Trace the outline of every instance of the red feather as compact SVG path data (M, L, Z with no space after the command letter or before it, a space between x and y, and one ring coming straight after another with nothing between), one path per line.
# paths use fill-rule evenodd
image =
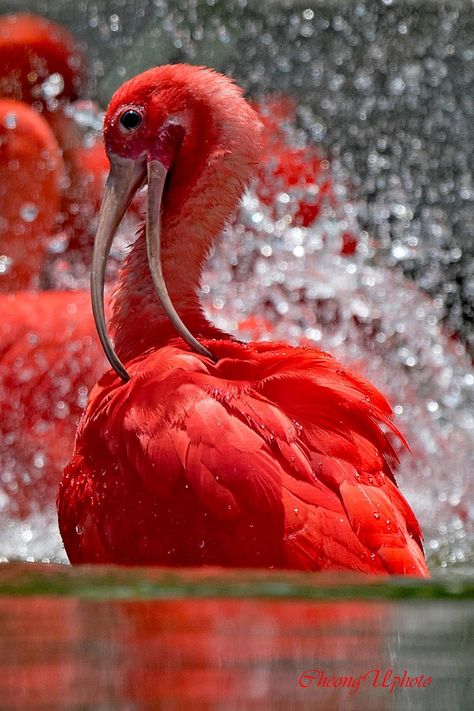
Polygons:
M11 516L26 516L51 505L63 470L72 450L75 433L87 393L105 369L105 361L95 332L88 294L84 292L18 292L14 294L0 294L0 311L3 315L0 323L0 470L11 472L12 478L2 483L2 490L8 497L7 513ZM34 459L39 456L41 463L40 467L36 466Z
M230 341L204 342L220 358L215 365L177 345L169 345L129 364L132 380L124 386L109 372L97 385L78 434L78 448L62 483L59 499L61 529L72 563L91 561L169 565L210 564L316 569L352 569L360 571L427 575L418 527L410 509L386 472L393 451L382 426L392 425L387 401L370 384L344 371L332 357L320 351L267 344L244 345ZM126 526L116 525L126 517Z

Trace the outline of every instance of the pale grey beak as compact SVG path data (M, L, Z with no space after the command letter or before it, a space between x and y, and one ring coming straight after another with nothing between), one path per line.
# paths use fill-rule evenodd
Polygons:
M110 155L111 167L99 215L99 221L93 250L91 280L91 293L93 313L99 337L105 353L112 367L125 382L131 378L114 350L107 331L104 306L104 289L106 265L113 239L122 218L133 197L148 175L148 206L146 232L147 250L150 270L159 300L164 311L179 334L194 350L210 358L214 359L211 353L195 339L179 317L170 299L162 273L161 260L161 202L167 171L158 160L150 160L147 165L144 158L136 160Z

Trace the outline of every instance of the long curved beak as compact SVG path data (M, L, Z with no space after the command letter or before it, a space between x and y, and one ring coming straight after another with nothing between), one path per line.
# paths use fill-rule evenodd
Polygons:
M143 182L146 174L146 163L123 158L114 155L111 159L111 169L108 177L100 210L97 230L93 250L91 274L91 296L93 313L98 334L106 356L113 368L124 381L128 381L130 378L125 368L116 354L108 335L104 307L104 292L106 265L115 233L127 208L136 192Z
M131 378L114 350L107 331L104 306L104 289L106 265L113 239L122 218L135 193L148 177L148 203L146 233L147 250L149 266L159 300L164 311L179 334L197 352L214 359L211 353L197 341L184 324L174 308L167 290L161 267L161 204L167 170L158 160L150 159L147 165L144 159L133 160L117 156L111 156L111 167L99 215L99 221L93 251L91 277L91 293L93 313L99 337L105 353L112 367L125 382Z

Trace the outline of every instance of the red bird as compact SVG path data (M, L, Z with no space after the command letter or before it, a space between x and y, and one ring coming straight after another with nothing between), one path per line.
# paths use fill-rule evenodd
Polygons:
M94 247L91 284L93 305L99 336L115 372L109 371L94 388L77 433L75 452L61 482L58 503L60 529L70 562L169 565L202 565L339 570L428 576L418 522L396 485L390 466L394 454L387 431L397 432L386 400L372 385L349 372L325 352L278 343L241 343L216 329L203 316L196 293L204 260L213 242L225 226L256 169L261 141L261 122L232 81L206 68L177 65L152 69L125 83L114 95L106 113L104 136L111 167ZM114 350L107 335L102 298L106 260L114 234L132 196L146 181L148 185L148 218L122 269L113 307Z
M41 285L47 242L58 230L58 215L68 205L81 201L80 216L74 211L62 227L70 234L79 234L86 225L78 220L88 210L88 222L96 209L97 193L103 190L100 179L91 182L90 175L99 176L106 157L102 145L84 146L82 134L66 112L67 103L83 85L82 62L70 35L55 24L30 15L0 17L0 93L11 98L0 98L0 293L0 323L0 496L3 514L24 518L51 505L63 469L72 451L75 429L89 389L104 371L104 363L86 293L57 292L35 293L29 290ZM58 96L62 103L56 110L48 111L49 101L40 102L42 85L56 72L63 72L64 89Z
M86 83L86 64L83 52L77 42L67 30L60 25L45 18L31 13L19 13L0 16L0 95L9 97L29 103L37 102L46 107L50 100L74 100L83 94Z
M65 175L63 181L61 204L56 213L62 215L62 222L59 226L68 239L69 246L75 253L75 258L84 259L84 251L89 256L92 237L90 229L91 220L97 213L109 164L101 141L96 141L89 135L86 142L83 132L74 119L75 113L85 110L92 114L95 107L74 101L82 95L87 84L86 63L83 51L74 37L63 27L42 17L27 13L0 16L0 96L27 103L46 120L55 135L64 163Z
M26 104L8 99L0 99L0 293L0 323L0 496L3 514L22 518L51 506L62 471L72 451L75 431L88 391L104 371L104 360L96 334L88 294L84 292L35 292L29 290L38 287L47 240L53 234L62 196L64 177L64 164L56 138L45 119Z
M289 212L293 226L310 227L316 223L325 205L337 210L339 202L330 172L330 163L313 145L301 147L292 144L283 126L296 126L296 107L289 97L282 95L265 97L263 101L254 105L265 130L264 135L262 158L256 189L257 195L262 202L269 207L275 220ZM340 254L351 255L356 251L358 239L351 231L346 231L341 234ZM287 193L293 206L278 204L278 193Z
M50 508L64 467L71 455L75 431L89 391L105 369L104 358L96 335L87 292L21 292L0 295L0 414L0 456L2 515L22 518Z
M295 205L291 223L297 226L309 227L317 220L325 203L335 206L336 200L329 170L329 161L323 158L314 147L299 147L290 145L281 124L296 124L296 113L295 106L289 98L284 96L270 96L254 106L264 127L263 142L258 182L256 188L257 195L262 202L271 208L275 219L279 217L275 199L275 192L288 192L294 200Z
M38 286L39 274L46 246L46 238L51 236L60 207L62 186L64 181L64 165L57 141L49 125L42 116L22 102L0 98L0 291L7 291Z

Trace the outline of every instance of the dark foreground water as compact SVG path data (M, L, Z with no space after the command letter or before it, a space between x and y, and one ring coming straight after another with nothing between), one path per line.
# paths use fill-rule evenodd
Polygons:
M195 709L306 709L379 711L390 710L466 710L474 707L473 664L474 630L473 579L465 577L424 581L401 579L388 580L291 573L200 571L182 572L144 569L88 568L13 563L0 565L0 709L76 710Z

